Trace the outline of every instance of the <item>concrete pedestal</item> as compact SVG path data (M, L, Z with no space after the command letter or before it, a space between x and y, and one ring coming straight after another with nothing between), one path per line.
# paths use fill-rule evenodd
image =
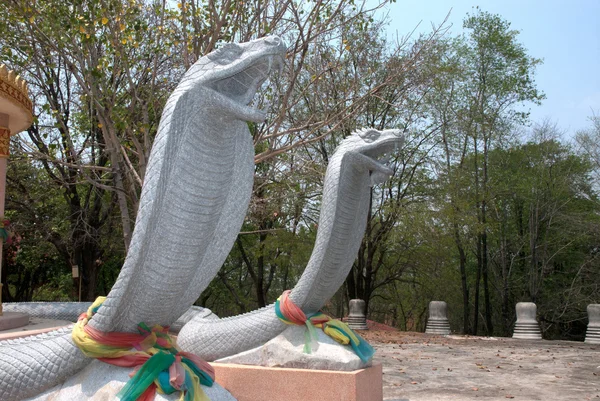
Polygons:
M586 333L585 342L592 344L600 344L600 304L590 304L587 308L588 318L589 320Z
M24 313L16 312L4 312L0 318L0 332L6 330L17 328L28 325L29 321L29 315Z
M356 330L368 330L366 319L366 315L365 311L366 307L365 301L361 299L354 299L349 301L349 314L346 320L346 322L351 329Z
M447 312L447 303L443 301L431 301L429 304L429 313L425 332L428 334L448 335L452 333L451 332Z
M350 372L300 369L278 368L215 363L210 363L215 368L216 382L231 393L239 401L303 401L308 400L365 401L383 401L383 392L382 368L381 364L375 364L368 368Z
M541 332L536 318L537 310L536 304L531 302L519 302L516 306L517 321L516 321L513 338L524 339L541 340L542 338Z

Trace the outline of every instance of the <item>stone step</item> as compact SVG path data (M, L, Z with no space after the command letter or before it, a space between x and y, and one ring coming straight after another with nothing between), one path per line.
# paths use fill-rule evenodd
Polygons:
M436 334L447 335L451 334L451 331L448 319L432 319L428 320L425 333L430 334Z
M600 344L600 327L596 328L592 327L588 327L586 334L585 341L585 343L596 344Z
M542 339L541 331L537 323L516 323L514 331L513 338L520 339Z
M443 301L431 301L428 308L429 310L428 318L425 333L430 334L448 335L451 334L447 311L447 303Z
M358 299L354 299L349 301L349 314L347 318L346 317L346 322L351 329L356 330L368 330L365 311L366 304L365 304L364 300Z
M366 319L365 317L356 317L348 316L346 320L346 322L351 329L356 330L367 330L368 328L367 324Z

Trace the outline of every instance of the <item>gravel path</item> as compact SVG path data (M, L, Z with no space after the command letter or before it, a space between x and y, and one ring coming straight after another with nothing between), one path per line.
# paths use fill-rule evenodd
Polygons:
M377 350L375 360L383 364L384 399L389 401L486 400L504 400L509 399L529 401L540 400L600 400L600 346L568 341L532 341L496 338L458 336L443 337L423 334L392 331L374 331L360 332Z

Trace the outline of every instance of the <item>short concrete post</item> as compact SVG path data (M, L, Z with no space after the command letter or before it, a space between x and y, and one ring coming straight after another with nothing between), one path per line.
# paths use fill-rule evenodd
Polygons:
M595 344L600 344L600 304L589 304L587 307L588 319L588 323L585 340L586 343Z
M531 302L520 302L516 304L517 319L514 330L513 338L520 339L542 339L540 328L536 318L537 310L536 304Z
M354 299L349 301L349 314L347 319L347 323L350 328L354 330L368 330L366 319L365 308L366 305L364 300L360 299Z
M429 304L429 312L428 319L425 332L428 334L449 335L451 332L447 312L447 303L443 301L431 301Z

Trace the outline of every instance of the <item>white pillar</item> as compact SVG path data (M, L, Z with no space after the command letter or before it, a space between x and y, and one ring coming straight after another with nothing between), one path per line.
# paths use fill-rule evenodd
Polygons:
M427 323L425 333L430 334L447 335L451 334L447 311L447 303L443 301L431 301L429 304L429 311Z
M586 343L595 344L600 344L600 304L589 304L587 307L588 319L588 323L585 340Z
M514 330L513 338L520 339L542 339L542 337L538 322L536 317L537 313L537 307L535 303L529 302L520 302L516 304L517 319Z
M354 330L368 330L365 311L365 301L361 299L354 299L349 301L349 314L347 319L347 323L350 328Z

